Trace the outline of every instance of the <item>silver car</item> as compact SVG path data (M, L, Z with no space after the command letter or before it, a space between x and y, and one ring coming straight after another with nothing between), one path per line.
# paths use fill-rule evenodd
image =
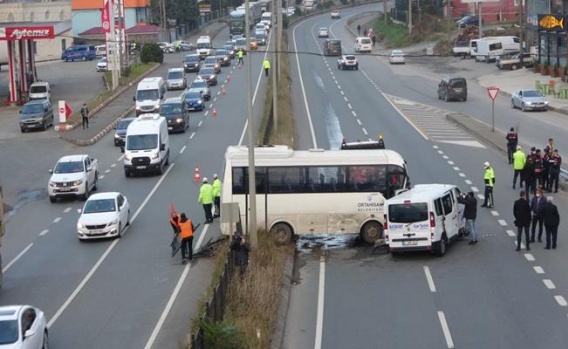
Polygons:
M172 68L168 70L168 73L166 82L167 88L168 90L181 89L185 89L187 86L186 78L185 75L184 68Z
M549 103L544 95L539 91L535 89L520 89L512 94L511 103L511 108L519 108L523 111L532 110L542 110L547 111L549 107Z

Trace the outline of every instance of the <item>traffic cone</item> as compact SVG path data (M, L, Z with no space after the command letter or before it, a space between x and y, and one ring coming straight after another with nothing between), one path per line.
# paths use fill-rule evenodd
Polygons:
M199 173L199 168L200 167L196 166L194 176L194 182L198 182L201 180L200 171Z
M216 117L217 116L217 112L215 108L214 107L212 113L213 117Z
M222 89L222 95L226 95L226 90L224 86Z

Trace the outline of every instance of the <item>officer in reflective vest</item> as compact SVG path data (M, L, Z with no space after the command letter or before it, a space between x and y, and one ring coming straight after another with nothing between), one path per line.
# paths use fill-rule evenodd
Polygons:
M484 195L485 197L484 204L481 206L484 207L493 208L494 206L493 188L495 183L495 178L494 171L491 167L489 162L484 162L485 170L484 177L485 187L485 191Z
M212 185L208 183L207 177L204 177L202 186L201 186L199 195L198 202L203 205L206 220L206 224L213 222L212 207L213 201L213 189Z
M182 240L181 245L182 259L182 263L186 263L188 259L190 261L192 260L193 250L192 243L193 245L193 240L194 226L191 220L186 217L185 213L181 213L179 223L181 238Z
M214 179L212 184L214 201L214 213L213 217L217 219L220 215L220 202L221 188L221 184L222 184L217 174L214 174L213 177Z
M518 134L515 132L513 127L511 127L509 132L508 132L506 136L507 142L507 146L508 160L509 164L513 164L513 154L515 151L518 144Z

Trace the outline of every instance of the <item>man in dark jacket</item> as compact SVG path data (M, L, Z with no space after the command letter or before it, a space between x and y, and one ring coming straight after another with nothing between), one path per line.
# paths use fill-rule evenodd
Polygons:
M516 251L520 251L523 230L524 228L526 248L528 252L530 249L529 228L531 221L531 209L526 197L525 191L521 191L519 199L514 202L513 212L515 220L514 223L517 228L517 246Z
M553 203L553 197L549 196L543 210L544 222L546 234L546 245L545 249L550 249L552 241L552 249L556 249L557 243L557 237L558 227L560 222L560 218L559 213L557 207Z
M469 231L470 235L470 240L469 244L472 245L477 243L477 236L475 223L477 211L477 200L475 197L473 192L470 192L466 194L464 193L462 196L458 197L458 202L465 205L464 212L464 217L466 220L466 226Z
M235 262L238 267L239 265L241 277L245 273L249 260L249 253L250 249L243 236L239 233L235 233L233 240L230 247L234 254Z
M539 227L538 242L542 242L543 224L543 210L546 203L546 199L542 195L542 189L538 188L536 192L536 195L531 199L530 203L532 214L531 238L530 242L533 243L535 242L535 234L537 223Z

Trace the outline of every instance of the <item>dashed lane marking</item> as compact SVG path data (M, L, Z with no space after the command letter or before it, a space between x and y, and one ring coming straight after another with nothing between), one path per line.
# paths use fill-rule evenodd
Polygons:
M24 248L13 260L12 260L2 269L3 273L7 273L5 272L13 265L33 246L33 242Z
M515 237L516 235L516 233L512 230L506 230L507 235L509 235L511 237Z
M366 135L368 135L368 133L366 129L364 128L362 128L363 133Z
M67 208L62 212L67 213L70 211L71 211L71 209L73 208L69 207Z
M566 307L568 304L564 298L564 297L560 295L559 295L554 296L554 297L558 304L563 307Z
M474 192L479 192L479 189L477 187L473 186L472 185L471 190ZM470 183L467 184L471 184L471 181L468 180L466 180L466 183L469 181Z
M533 255L529 253L525 253L524 256L527 260L528 261L535 261L535 259Z
M201 126L203 123L202 119L200 122L199 120L198 127L202 127Z
M53 221L53 223L58 223L61 219L61 217L56 217Z
M493 210L492 212L491 210L491 214L494 216L499 216L499 213L498 212Z
M556 289L556 287L554 283L553 284L552 280L548 279L544 279L542 280L544 284L547 288L548 289Z
M179 153L181 154L185 151L186 147L185 145L180 149Z
M448 160L448 164L450 165L454 165L454 161Z
M538 266L534 266L533 268L536 273L539 274L543 274L545 273L542 267Z
M116 165L118 164L114 163L109 166L112 168L116 167Z
M47 234L49 231L49 229L46 229L42 230L39 234L39 236L43 236Z
M460 171L460 168L456 166L455 166L452 168L456 171Z
M189 138L190 140L195 136L195 132L192 132L192 133Z
M109 169L105 170L105 173L110 173L111 171L112 170Z
M100 175L99 178L99 180L104 178L106 176L104 175Z
M507 225L506 221L501 219L502 220L498 220L498 221L501 226L505 226Z

